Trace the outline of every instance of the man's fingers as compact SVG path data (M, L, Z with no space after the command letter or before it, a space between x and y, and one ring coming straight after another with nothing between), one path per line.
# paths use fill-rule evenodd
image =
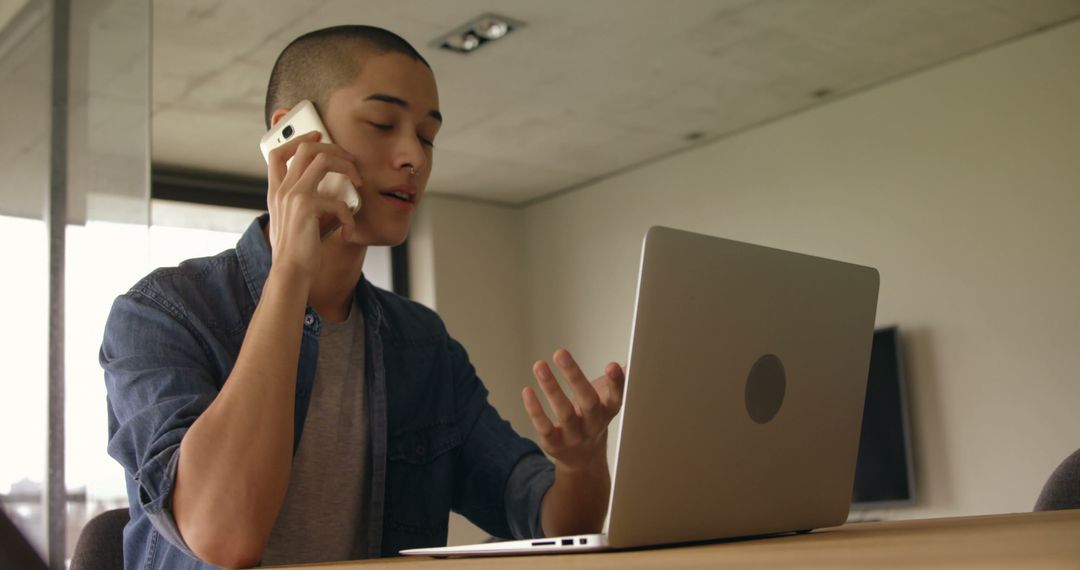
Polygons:
M314 155L321 153L329 153L345 159L352 159L351 155L338 145L326 142L319 142L322 138L321 134L316 131L312 131L296 136L288 142L270 151L268 157L270 163L286 164L293 158L307 163Z
M621 407L625 386L625 372L623 368L616 363L612 362L605 367L605 374L599 381L604 389L598 391L600 395L603 405L608 411L609 419L619 412Z
M320 140L321 136L316 130L296 137L284 144L275 148L268 153L268 174L271 187L278 187L286 177L288 169L287 163L289 159L295 155L300 145L305 142L314 142Z
M522 397L525 408L535 429L542 439L547 439L554 432L555 427L544 411L538 398L534 390L530 387L525 387L522 392Z
M596 390L566 349L560 349L555 352L553 359L566 379L574 395L584 421L587 432L593 434L603 429L605 424L600 400Z
M337 220L336 222L326 227L322 227L325 223L320 224L322 233L324 237L333 231L340 227L346 240L350 239L354 230L355 222L352 212L346 204L340 200L335 198L324 196L316 196L312 198L317 199L319 211L319 219L325 219L328 215Z
M553 411L561 423L574 427L577 423L577 416L573 404L565 394L545 362L539 361L534 364L533 372Z
M304 191L314 191L328 172L337 172L343 174L356 186L360 186L360 175L352 161L329 153L319 153L313 157L307 165L299 164L295 161L290 167L292 169L303 168L302 174L292 187Z
M272 188L300 189L312 192L317 185L301 184L302 179L310 179L309 172L314 169L320 171L324 174L329 171L342 172L357 188L363 184L356 167L356 158L337 145L317 142L320 133L309 132L273 151L270 158L271 171L277 172L273 175L278 181L275 187L272 183Z

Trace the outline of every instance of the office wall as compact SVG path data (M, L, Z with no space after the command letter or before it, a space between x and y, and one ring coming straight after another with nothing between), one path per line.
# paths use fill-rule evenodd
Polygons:
M907 355L920 501L916 507L876 514L897 518L1030 510L1043 482L1057 463L1080 445L1080 256L1080 24L1074 23L900 80L624 174L531 207L524 211L528 323L530 328L528 355L547 354L557 345L569 346L593 376L608 360L626 360L641 239L648 226L662 224L875 266L882 276L878 323L900 325ZM498 240L469 235L457 237L475 243L473 271L481 275L498 268L501 258L483 259ZM515 225L477 226L467 232L493 232L512 242L519 233ZM439 307L469 314L474 307ZM488 349L473 344L476 355Z

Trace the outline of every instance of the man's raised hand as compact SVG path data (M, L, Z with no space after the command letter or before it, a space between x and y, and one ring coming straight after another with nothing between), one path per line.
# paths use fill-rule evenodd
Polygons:
M538 360L533 367L533 373L555 416L555 422L545 412L535 391L530 387L523 388L522 397L526 410L540 437L540 447L563 468L573 471L606 464L607 425L621 409L625 376L622 367L615 363L609 363L599 378L589 381L567 350L559 349L553 354L553 361L566 381L574 397L572 401L563 390L546 362Z

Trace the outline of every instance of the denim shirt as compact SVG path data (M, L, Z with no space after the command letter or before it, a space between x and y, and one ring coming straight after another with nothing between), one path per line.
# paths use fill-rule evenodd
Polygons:
M370 519L358 527L368 535L369 557L394 556L401 549L446 544L449 511L457 511L494 537L523 538L542 536L539 513L541 500L553 481L553 468L534 443L516 434L487 401L487 393L461 345L450 337L438 316L426 307L375 287L361 277L355 292L365 319L366 380L372 456ZM124 531L125 568L209 569L214 567L196 559L182 539L171 511L171 494L176 475L180 443L187 430L214 399L231 372L270 269L271 253L263 232L267 214L253 221L233 250L154 271L114 302L105 330L100 356L108 392L109 452L125 469L131 519ZM305 313L295 391L294 453L300 440L314 380L321 320L309 306Z

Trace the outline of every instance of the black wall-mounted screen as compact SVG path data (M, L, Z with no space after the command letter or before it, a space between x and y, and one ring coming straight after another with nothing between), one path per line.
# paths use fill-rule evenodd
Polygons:
M906 388L899 332L895 326L877 330L874 335L852 502L857 506L872 508L883 503L910 503L914 501Z

